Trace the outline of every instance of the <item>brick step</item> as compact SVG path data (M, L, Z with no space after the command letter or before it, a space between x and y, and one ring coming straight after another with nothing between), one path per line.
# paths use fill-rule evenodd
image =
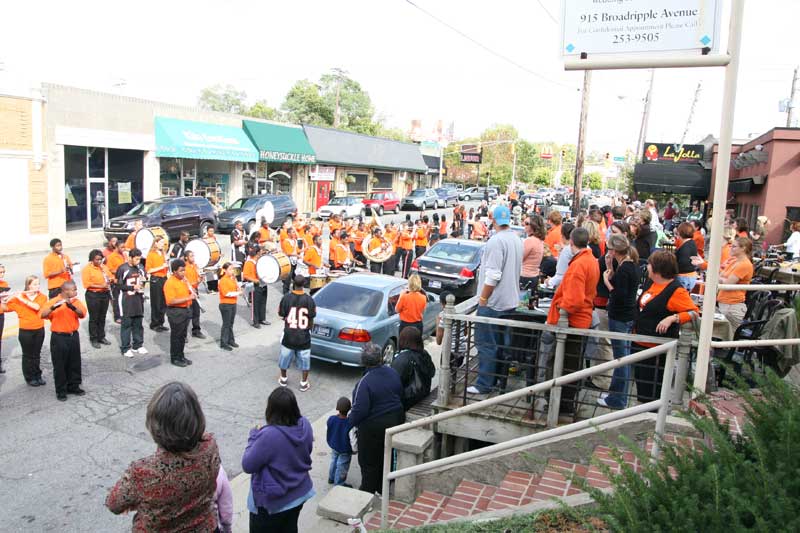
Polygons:
M562 498L583 492L573 481L571 478L574 474L579 477L585 477L588 471L587 466L556 459L549 459L545 470L541 477L533 494L532 499L534 502L557 498Z

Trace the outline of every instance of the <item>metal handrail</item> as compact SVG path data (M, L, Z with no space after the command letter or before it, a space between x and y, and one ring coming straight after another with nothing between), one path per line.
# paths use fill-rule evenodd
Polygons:
M672 377L677 352L678 340L672 340L660 345L614 360L494 397L397 426L386 429L384 441L384 460L381 499L381 527L386 529L389 503L389 485L391 480L408 475L429 471L440 466L456 464L470 459L483 457L497 451L508 449L546 438L538 435L555 436L569 434L584 429L592 424L603 423L604 417L616 420L627 418L643 412L643 407L647 406L646 412L658 407L655 434L662 436L671 401L670 397ZM620 367L654 357L663 353L667 353L664 372L662 379L660 400L628 408L592 419L577 422L476 450L391 472L391 457L393 436L399 433L465 414L498 404L507 400L542 392ZM657 458L660 452L657 438L652 449L652 457ZM575 331L567 328L558 328L566 331ZM485 317L479 317L483 320L492 320ZM501 322L507 325L510 321Z
M735 284L718 284L718 290L737 291L754 291L758 290L777 291L789 291L800 290L800 284L741 284L743 285Z

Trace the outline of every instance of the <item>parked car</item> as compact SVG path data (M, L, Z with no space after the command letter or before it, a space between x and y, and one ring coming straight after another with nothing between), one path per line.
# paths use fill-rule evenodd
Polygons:
M430 188L421 188L414 190L407 196L403 199L401 206L401 210L410 209L416 209L425 210L431 207L436 208L443 204L435 190Z
M390 212L399 213L400 207L400 198L394 191L388 191L384 192L372 192L368 198L361 201L366 207L375 209L378 215L383 215L384 212Z
M472 200L481 200L485 198L486 187L470 187L459 194L459 200L469 201ZM489 187L489 199L492 200L497 198L499 194L497 188Z
M423 289L434 293L449 292L454 294L457 300L468 299L476 294L478 272L482 250L484 242L448 238L437 242L423 255L412 261L412 270L418 273L422 281Z
M394 307L400 295L407 288L407 282L403 279L385 275L366 273L357 273L341 277L327 284L314 295L317 311L311 334L311 357L348 366L360 366L360 354L365 343L372 342L382 347L385 362L390 362L397 349L400 319ZM435 332L437 318L442 308L434 294L428 294L428 302L423 315L423 330L426 335Z
M247 235L255 228L260 226L260 220L256 220L256 214L267 202L271 202L274 210L274 219L269 225L274 228L280 228L288 216L297 216L297 206L293 198L288 195L265 194L263 195L241 198L232 203L228 209L220 213L218 219L218 230L222 233L230 233L239 221L243 223Z
M444 207L450 206L455 204L458 200L459 195L458 191L454 188L443 188L436 188L435 190L440 200L444 202Z
M366 208L361 198L345 196L340 197L336 196L328 204L322 207L318 211L318 216L323 219L327 219L334 214L340 214L343 219L356 217L359 216L363 218L366 214Z
M110 219L104 229L105 238L116 237L125 240L133 230L135 221L141 220L144 228L159 226L165 230L171 240L177 240L182 231L186 231L191 235L203 235L208 227L216 227L217 221L216 214L213 207L206 198L198 196L189 197L163 197L155 200L142 202L123 215Z

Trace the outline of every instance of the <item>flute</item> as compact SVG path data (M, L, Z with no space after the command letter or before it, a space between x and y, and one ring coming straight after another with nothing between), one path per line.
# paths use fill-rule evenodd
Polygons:
M185 277L183 280L186 284L190 291L190 293L194 295L194 301L196 301L201 312L201 313L205 313L205 310L201 304L199 299L199 295L192 285L191 284Z

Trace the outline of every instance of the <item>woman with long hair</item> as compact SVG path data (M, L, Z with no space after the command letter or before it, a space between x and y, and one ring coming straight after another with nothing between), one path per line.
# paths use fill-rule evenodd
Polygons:
M749 285L752 279L754 270L752 262L752 256L753 248L752 243L748 238L738 237L730 244L730 258L721 265L719 283L733 285ZM719 310L730 322L734 330L740 325L743 320L747 310L745 302L746 294L745 290L720 290L717 297L717 302Z
M546 236L543 217L537 215L531 215L525 224L525 229L527 236L523 243L523 252L522 265L520 279L520 290L531 290L535 291L537 289L540 272L540 267L544 254L544 240Z
M589 235L589 247L595 258L600 259L604 254L604 243L601 242L601 235L599 225L593 220L589 218L585 218L580 226L588 231Z
M424 348L421 332L417 328L411 327L406 327L400 330L398 345L399 353L394 356L391 366L400 377L404 393L402 399L403 406L406 411L423 399L430 393L432 380L435 374L436 369L430 355Z
M18 338L22 351L22 370L24 379L29 386L41 386L46 385L46 381L42 378L42 371L40 365L41 350L45 336L44 321L39 314L47 301L46 295L40 292L40 282L38 276L30 275L25 278L23 291L0 301L0 306L3 312L13 312L18 315L19 327Z

